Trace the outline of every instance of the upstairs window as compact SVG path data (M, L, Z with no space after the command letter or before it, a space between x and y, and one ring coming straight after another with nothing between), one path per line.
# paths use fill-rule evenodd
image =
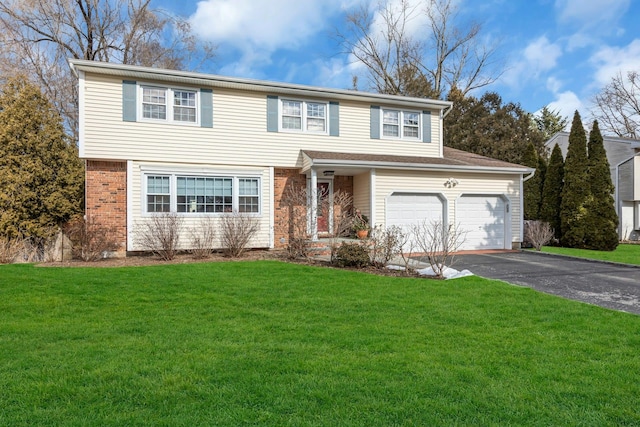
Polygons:
M166 101L166 94L167 90L159 88L143 87L143 99L142 103L143 109L143 118L150 119L166 120L166 112L167 108Z
M196 123L196 91L177 90L173 91L174 96L173 119L176 121Z
M142 94L141 117L146 120L174 122L175 123L187 123L196 124L198 121L198 92L194 90L177 89L146 86L141 87Z
M289 130L302 130L302 103L298 101L282 101L282 128Z
M384 109L382 111L382 133L383 137L416 140L420 139L420 122L421 118L419 112Z
M315 133L327 133L327 104L325 103L291 100L282 100L281 107L281 116L280 125L282 130L287 131L297 131Z

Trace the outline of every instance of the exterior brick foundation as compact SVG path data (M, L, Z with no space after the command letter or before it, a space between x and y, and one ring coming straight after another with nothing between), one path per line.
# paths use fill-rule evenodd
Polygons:
M305 215L306 210L302 208L294 208L286 203L283 199L286 191L291 188L306 188L307 180L306 175L299 173L299 169L275 169L274 172L274 245L277 249L287 246L290 238L294 237L294 229L292 217L292 213L298 215ZM343 191L353 195L353 177L349 176L335 176L333 182L333 191Z
M117 256L125 256L127 247L127 202L126 198L127 172L127 163L115 161L100 161L86 160L86 192L85 209L87 218L92 218L101 224L114 229L115 235L118 243Z

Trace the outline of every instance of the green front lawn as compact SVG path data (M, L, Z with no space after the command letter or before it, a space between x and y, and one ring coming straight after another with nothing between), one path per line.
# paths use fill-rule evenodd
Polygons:
M640 425L640 318L477 277L446 281L388 277L269 261L122 268L70 269L12 265L0 267L0 425L179 425L358 426L427 425Z
M541 249L545 252L573 256L583 258L632 264L640 265L640 244L621 244L613 251L600 251L581 249L576 249L556 247L546 246Z

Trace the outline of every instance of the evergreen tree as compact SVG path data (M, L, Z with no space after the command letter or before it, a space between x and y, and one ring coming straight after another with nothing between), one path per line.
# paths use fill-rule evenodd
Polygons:
M549 140L556 133L564 130L568 122L567 118L560 115L558 111L551 110L546 106L544 106L537 115L536 114L533 118L535 126L543 135L545 141Z
M556 239L560 240L561 236L561 230L560 209L561 205L564 176L564 161L560 147L556 144L553 149L546 172L543 186L542 197L540 212L540 219L549 223L554 230Z
M539 179L539 186L540 202L538 210L538 215L536 219L540 219L540 210L542 203L542 194L548 165L547 164L547 160L542 156L538 156L538 163L536 173Z
M471 95L467 96L454 88L449 94L448 100L453 101L453 106L451 111L444 120L444 145L450 147L497 159L519 164L523 164L523 157L529 143L533 143L537 153L541 154L545 152L543 134L532 125L531 114L525 111L519 104L511 102L505 104L501 98L496 92L488 92L477 98Z
M0 93L0 234L12 237L23 236L44 239L57 227L81 211L83 196L83 168L75 146L69 143L65 135L61 118L49 101L43 97L39 89L21 76L7 80Z
M523 164L526 166L537 169L535 173L531 178L524 182L523 188L524 194L524 219L529 220L533 220L538 219L541 197L540 189L541 177L537 168L539 162L535 147L532 143L529 143L523 157Z
M566 247L581 248L586 247L585 240L588 229L586 221L587 205L590 195L588 172L587 143L586 134L577 110L574 115L569 137L569 142L564 169L564 182L560 212L561 226L561 244Z
M614 250L617 246L619 241L617 230L618 222L613 195L614 188L611 180L610 169L603 143L603 139L599 129L598 122L594 121L593 127L590 133L588 145L589 175L589 181L591 193L590 201L587 206L587 220L589 232L586 236L586 245L589 249L604 250Z

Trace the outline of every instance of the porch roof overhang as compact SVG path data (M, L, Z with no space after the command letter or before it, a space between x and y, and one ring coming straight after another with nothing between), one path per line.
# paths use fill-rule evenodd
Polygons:
M482 156L444 146L443 157L425 157L347 153L301 150L304 159L302 173L306 173L312 169L320 172L327 171L332 171L337 175L350 175L364 172L369 169L388 169L434 171L443 171L448 172L457 171L499 174L531 174L535 169Z

